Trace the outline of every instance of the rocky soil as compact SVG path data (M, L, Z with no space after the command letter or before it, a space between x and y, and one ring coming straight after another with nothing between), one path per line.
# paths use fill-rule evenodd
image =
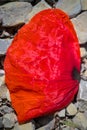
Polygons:
M0 130L87 130L87 79L87 0L55 0L57 1L51 0L45 0L47 1L41 0L12 0L0 0ZM32 121L25 124L20 125L17 120L17 118L14 110L11 105L10 95L4 80L5 76L5 74L3 68L3 64L7 48L10 46L13 39L18 30L31 19L32 15L33 16L40 11L47 8L51 8L54 7L54 6L63 10L69 15L70 19L72 22L76 31L79 40L81 55L81 67L80 80L79 91L73 102L66 108L60 111L48 116L42 117L32 120Z

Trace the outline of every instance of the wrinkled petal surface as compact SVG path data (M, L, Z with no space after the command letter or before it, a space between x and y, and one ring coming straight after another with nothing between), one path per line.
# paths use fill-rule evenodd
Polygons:
M80 73L80 53L78 40L74 29L73 26L68 17L65 13L58 9L48 9L40 12L33 17L30 22L22 27L17 34L14 39L10 47L8 48L5 61L4 64L5 73L6 77L5 79L7 84L10 91L11 98L12 102L12 106L13 106L18 116L18 119L20 123L27 121L40 116L54 112L57 110L60 110L67 106L73 99L78 90L79 83L77 80L73 79L72 73L75 67Z

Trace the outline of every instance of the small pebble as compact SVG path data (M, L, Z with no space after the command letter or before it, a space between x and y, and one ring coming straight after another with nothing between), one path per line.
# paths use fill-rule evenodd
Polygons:
M65 117L65 109L62 110L58 113L59 117Z
M77 109L73 103L71 103L66 109L67 115L72 116L73 116L77 113Z
M15 120L12 113L8 114L5 114L3 117L3 122L4 128L10 128L14 127L15 124Z
M19 125L19 124L16 126L18 130L35 130L35 128L33 126L32 122L30 122L23 124Z
M2 69L0 69L0 76L3 76L5 73L6 72Z
M12 108L5 105L3 105L0 109L4 114L13 112L13 109Z
M10 94L8 89L7 88L6 96L7 100L11 102Z
M4 84L5 82L5 76L0 76L0 86Z
M79 114L78 112L74 118L73 117L73 121L80 129L81 130L87 130L87 120L83 113L79 112Z
M87 52L85 48L80 48L81 57L85 57L87 54Z

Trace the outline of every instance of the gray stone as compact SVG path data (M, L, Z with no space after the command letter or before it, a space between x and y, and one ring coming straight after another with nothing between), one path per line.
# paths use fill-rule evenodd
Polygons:
M6 96L7 100L11 102L11 97L10 96L9 89L7 89Z
M61 130L76 130L68 126L65 127ZM58 130L58 129L57 128L57 130Z
M0 117L0 129L3 128L3 122L2 124L3 117Z
M45 9L52 8L43 0L42 1L37 4L37 5L33 7L33 10L29 13L28 13L27 17L27 21L26 22L28 22L28 20L29 20L36 14L41 11Z
M38 130L51 130L50 127L46 126L44 126L37 129Z
M82 61L83 63L81 65L81 69L80 76L82 79L87 80L87 59L85 58L84 57Z
M54 126L55 122L54 118L53 120L48 123L45 128L47 130L52 130Z
M5 54L9 46L10 46L13 39L0 39L0 54Z
M21 124L21 125L17 123L16 122L15 126L13 130L35 130L34 126L33 126L32 122L27 122L29 123Z
M87 58L84 58L83 60L85 69L87 69Z
M0 70L0 77L4 75L5 73L5 71L1 69Z
M78 100L77 104L80 112L84 112L87 111L87 101L82 100Z
M80 44L83 44L87 42L87 11L86 11L82 13L75 18L74 18L71 20L73 24L77 34L79 41Z
M87 52L85 48L80 48L80 51L81 57L86 57L87 56Z
M14 127L14 123L10 120L6 118L4 118L3 121L4 128L8 128L6 129Z
M82 60L86 63L87 63L87 57Z
M43 125L43 127L36 129L39 130L46 130L46 129ZM47 129L49 130L49 128Z
M12 130L20 130L19 127L19 126L18 122L16 122Z
M74 130L80 130L76 128L75 128Z
M64 109L60 111L58 113L59 118L60 117L65 117L65 109Z
M84 110L84 115L86 118L87 120L87 109L85 112ZM86 103L86 105L87 105L87 104Z
M87 101L87 81L81 80L80 83L79 90L77 98L78 100L82 100Z
M56 8L60 8L61 9L65 12L70 16L70 18L74 17L81 12L81 7L80 0L59 0L56 6Z
M87 0L81 0L82 11L83 10L87 10Z
M6 95L7 89L6 85L1 85L0 88L0 97L2 98L6 98Z
M11 114L5 114L3 117L3 124L5 128L10 128L14 127L15 123L15 119L13 113L9 113Z
M84 114L79 112L79 114L78 112L74 118L73 117L73 122L79 126L81 130L87 130L87 120L84 115Z
M87 80L87 70L86 70L82 73L81 78L82 78L86 80Z
M0 86L4 84L5 82L5 76L0 76Z
M1 110L4 114L13 112L13 109L12 108L7 106L8 105L4 105L0 107L0 112Z
M13 112L8 114L10 114L10 119L14 122L17 123L18 122L17 117L17 115ZM11 119L11 118L12 118L13 119Z
M6 27L10 26L14 26L25 23L26 18L28 13L31 12L32 8L32 5L30 3L24 2L11 2L2 6L0 6L0 15L2 19L2 26Z
M2 98L0 98L0 102L2 102Z
M70 103L66 109L67 113L67 115L72 116L73 116L77 113L77 109L75 105L72 103L71 104Z
M82 76L83 73L86 69L84 64L81 64L81 72L80 72Z

